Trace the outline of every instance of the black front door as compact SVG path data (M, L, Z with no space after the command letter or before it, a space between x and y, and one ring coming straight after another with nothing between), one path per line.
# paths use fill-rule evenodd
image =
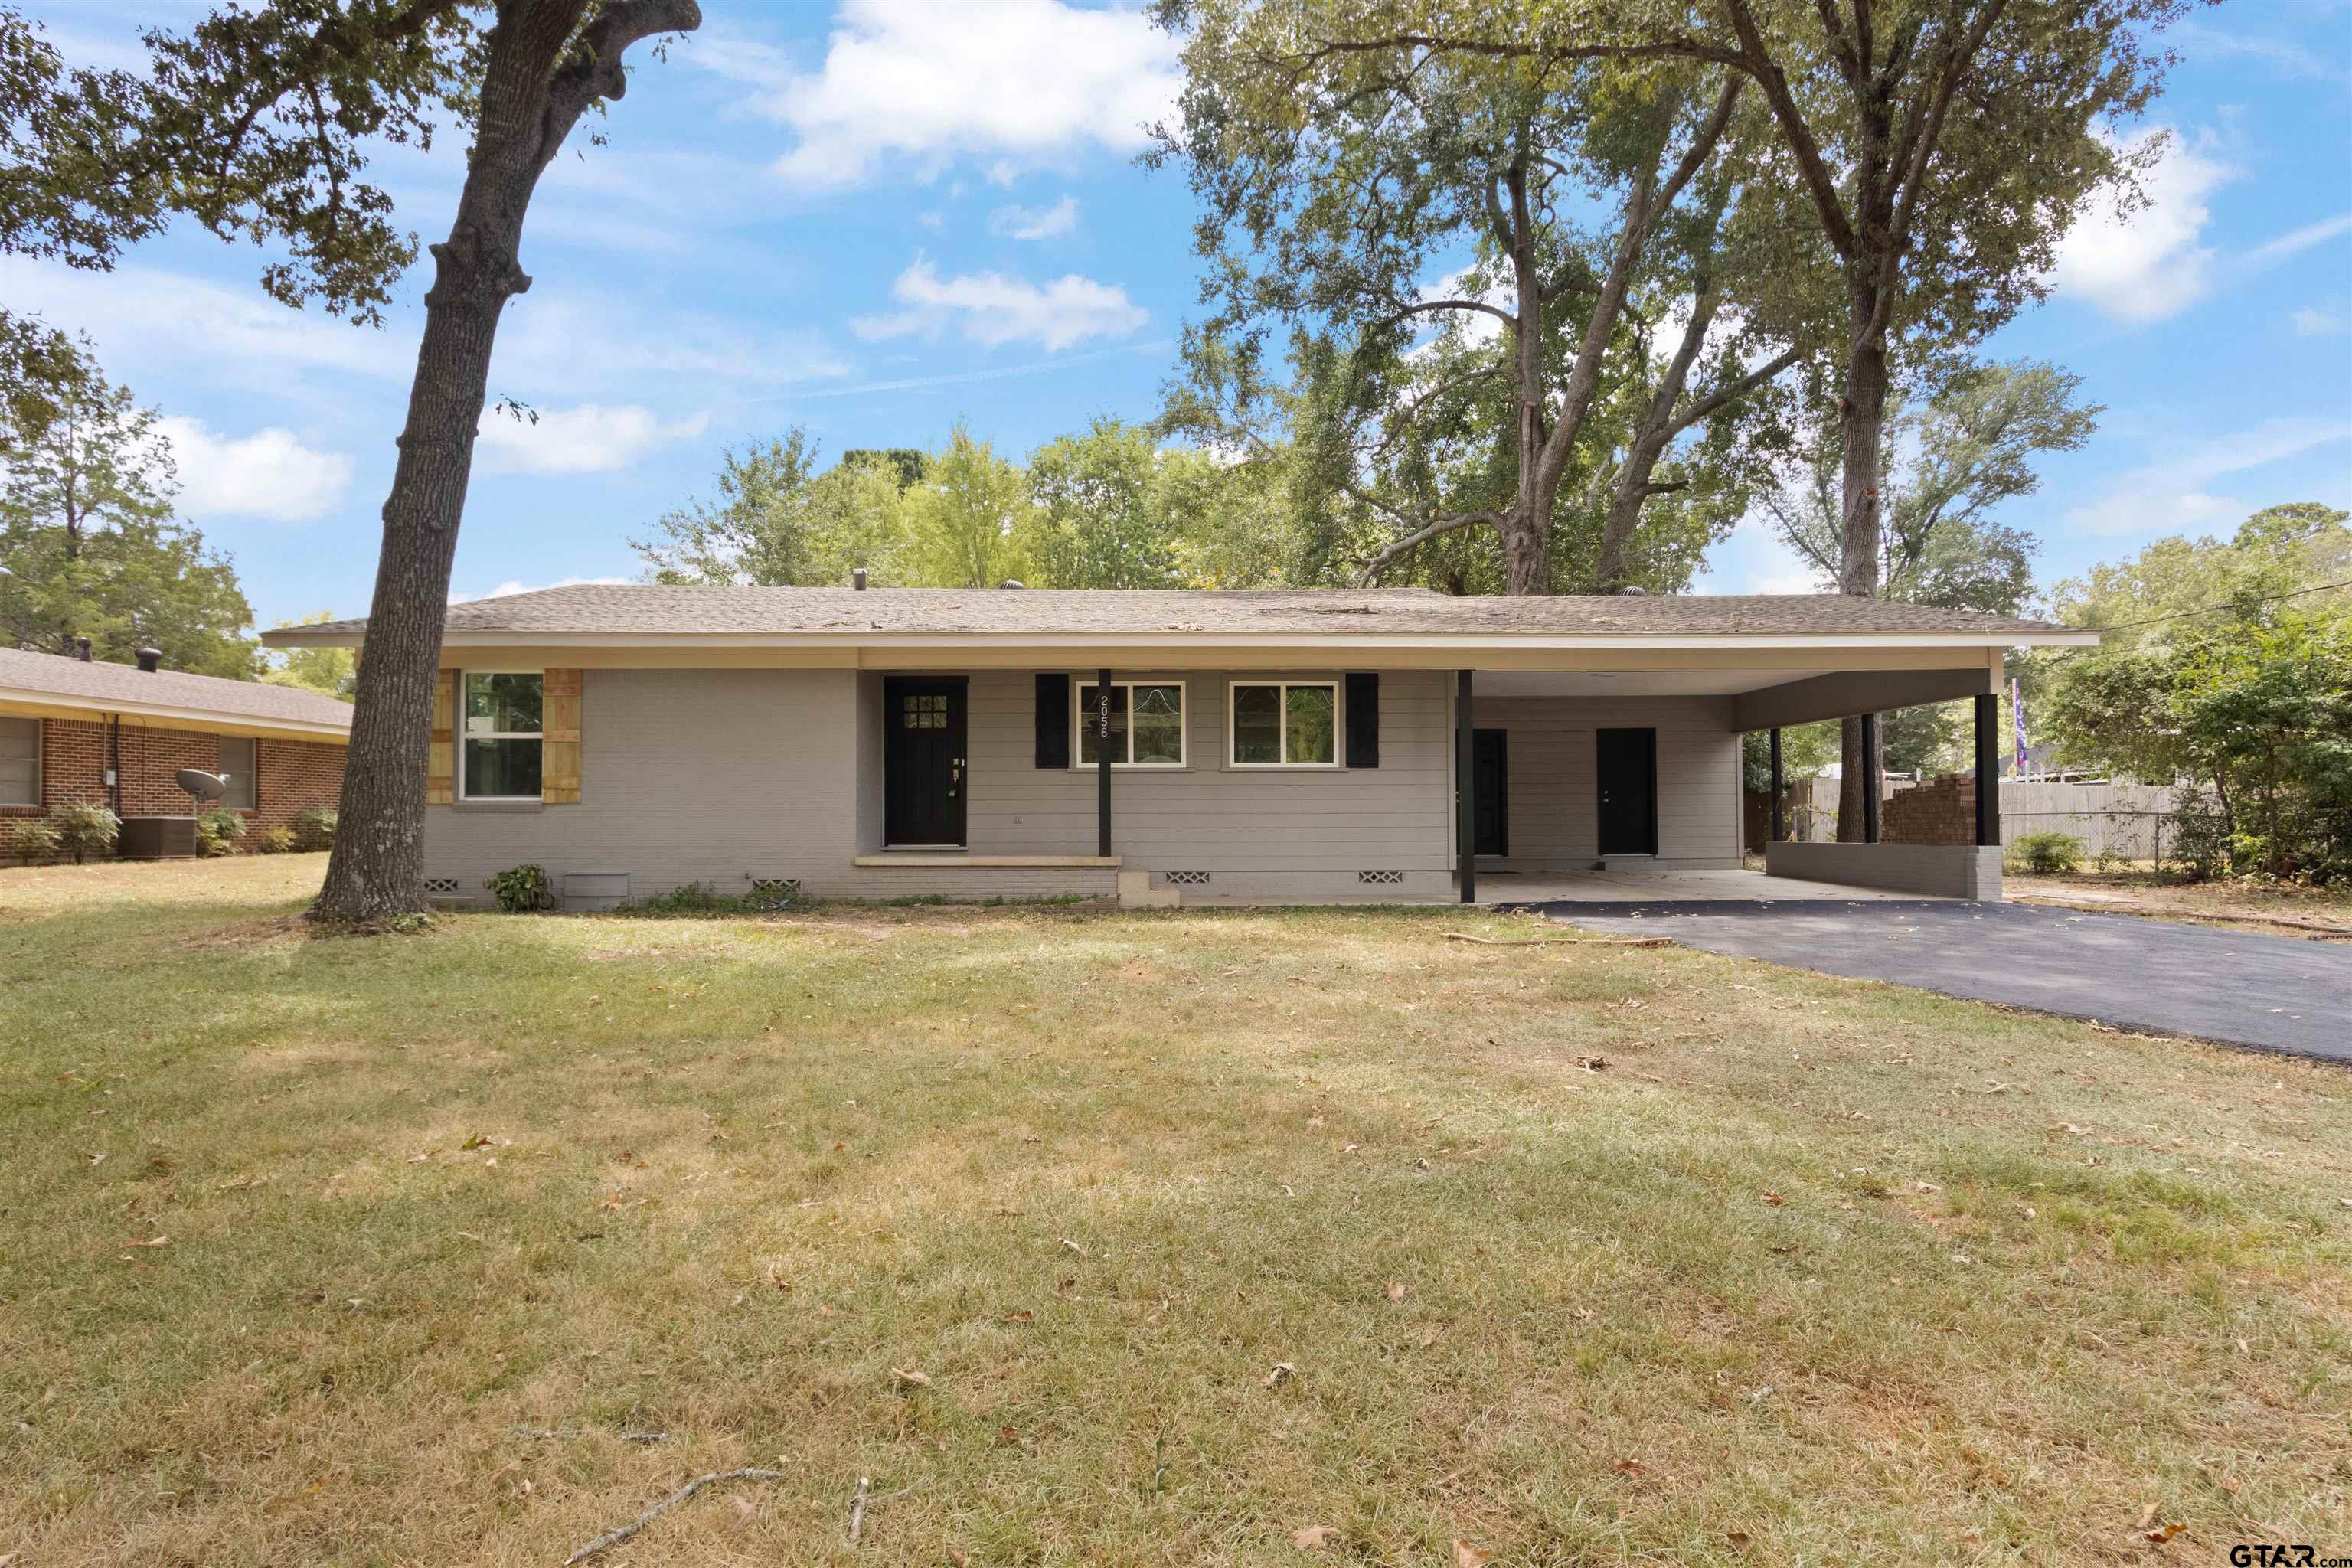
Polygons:
M1656 731L1652 728L1604 728L1597 731L1598 846L1601 856L1657 854L1655 802Z
M1507 857L1507 731L1494 729L1474 730L1474 781L1475 841L1474 853L1481 856Z
M884 684L885 759L885 842L893 846L962 846L966 836L966 681L958 678L886 678Z

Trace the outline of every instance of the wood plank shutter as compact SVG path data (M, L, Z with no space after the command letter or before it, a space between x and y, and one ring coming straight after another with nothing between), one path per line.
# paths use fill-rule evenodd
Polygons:
M1070 764L1071 717L1071 683L1067 675L1041 673L1035 676L1034 764L1037 769L1066 769Z
M428 755L428 763L424 800L426 805L447 805L454 801L456 683L457 672L444 668L436 671Z
M1380 675L1365 672L1346 675L1346 762L1349 768L1374 769L1380 766Z
M581 798L581 766L583 670L575 668L549 668L542 672L542 801L546 804L577 804Z

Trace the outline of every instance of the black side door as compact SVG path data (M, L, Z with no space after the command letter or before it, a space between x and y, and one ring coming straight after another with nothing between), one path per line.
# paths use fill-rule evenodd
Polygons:
M1481 856L1507 857L1507 731L1497 729L1474 730L1474 803L1475 854Z
M892 846L962 846L966 841L966 681L960 678L890 678L884 679L885 842Z
M1653 728L1603 728L1597 731L1598 846L1601 855L1656 855L1656 731Z

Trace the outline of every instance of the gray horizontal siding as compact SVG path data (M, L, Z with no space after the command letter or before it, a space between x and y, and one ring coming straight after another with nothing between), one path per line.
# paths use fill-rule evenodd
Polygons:
M1256 873L1445 869L1451 865L1449 675L1442 672L1387 673L1381 678L1381 766L1365 770L1237 770L1225 766L1227 689L1233 679L1287 679L1244 672L1147 671L1137 674L1181 676L1186 684L1189 767L1182 771L1114 770L1114 849L1133 868L1174 868ZM1096 846L1096 780L1091 769L1038 769L1034 764L1034 672L984 672L970 678L970 846L974 854L1090 854Z
M1739 743L1730 726L1730 698L1606 699L1556 697L1479 697L1474 703L1474 724L1507 731L1508 854L1504 865L1538 867L1589 864L1598 857L1597 730L1605 727L1653 727L1658 731L1657 765L1659 861L1734 867L1739 863L1738 805Z
M427 807L425 873L473 896L490 872L529 861L554 876L626 872L639 899L697 881L738 893L760 878L797 878L811 896L877 898L929 895L1028 897L1111 891L1111 873L1089 868L856 868L854 857L881 848L881 677L869 671L590 670L584 675L581 803L535 808ZM1246 875L1251 889L1349 887L1360 869L1443 872L1450 867L1450 737L1446 675L1411 673L1382 678L1382 764L1379 769L1253 773L1223 766L1227 674L1187 673L1191 769L1179 774L1121 771L1114 776L1115 848L1133 869L1171 867ZM1034 759L1034 673L1003 671L971 677L969 848L975 854L1085 855L1095 851L1095 779L1090 771L1037 770Z

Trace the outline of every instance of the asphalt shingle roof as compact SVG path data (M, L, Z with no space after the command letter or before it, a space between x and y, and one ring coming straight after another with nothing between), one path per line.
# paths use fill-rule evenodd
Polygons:
M0 647L0 689L41 693L107 709L121 705L170 708L217 714L224 718L259 723L282 722L349 728L352 709L348 703L307 689L164 669L150 672L132 666Z
M446 635L678 636L908 635L1158 636L1171 634L1366 637L1530 636L1982 636L1988 640L2072 630L2040 622L1841 595L1456 597L1423 589L1244 591L872 588L579 584L467 603L448 611ZM300 640L364 632L364 619L300 626Z

